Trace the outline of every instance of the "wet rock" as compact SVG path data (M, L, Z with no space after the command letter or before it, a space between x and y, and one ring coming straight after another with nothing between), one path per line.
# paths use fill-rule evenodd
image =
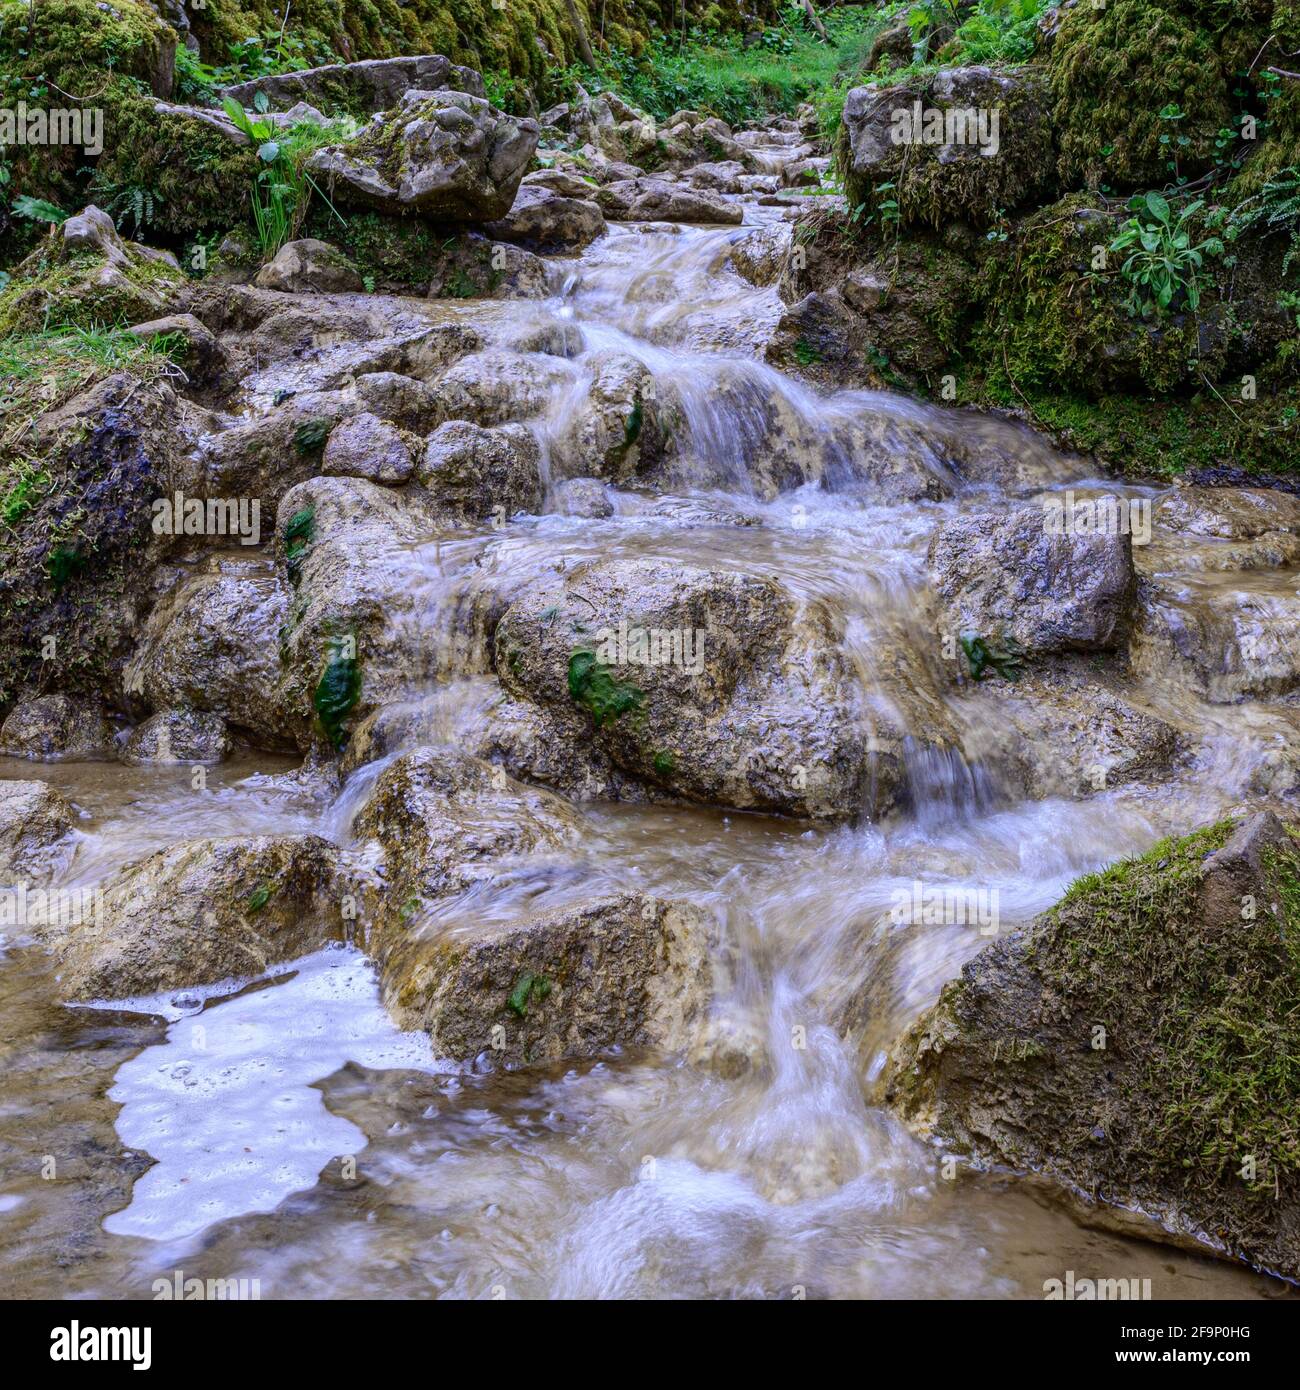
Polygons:
M574 368L553 356L502 351L488 351L467 356L450 368L436 383L446 418L468 420L486 426L527 419L541 414L573 378Z
M840 287L841 296L852 309L863 314L870 314L879 308L888 292L888 282L882 276L861 268L848 271Z
M708 951L713 921L694 905L630 894L597 898L518 920L478 923L473 929L418 943L402 967L386 973L385 998L400 1024L426 1028L436 1055L464 1061L477 1059L495 1066L516 1067L600 1055L615 1048L642 1047L684 1053L696 1045L705 1027L714 986Z
M1221 575L1213 571L1147 579L1140 588L1132 660L1138 672L1176 678L1213 703L1234 703L1243 699L1276 699L1300 689L1300 595L1289 577L1264 570L1247 570L1234 575Z
M220 715L186 709L164 710L148 718L130 733L119 755L122 762L131 765L217 764L224 760L232 750L232 742L224 720Z
M629 354L612 352L593 356L586 364L593 375L584 401L574 410L552 445L552 462L559 473L624 481L632 477L643 463L652 461L658 450L659 423L653 375L643 362Z
M649 177L623 183L608 184L598 191L596 198L608 219L624 221L656 221L737 225L743 221L743 209L739 204L727 201L724 196L659 178Z
M439 220L481 222L506 216L538 144L537 123L504 115L481 98L455 91L407 91L395 108L375 118L352 142L319 150L307 163L314 176L330 181L336 200L347 206L372 207L392 214L415 214Z
M693 565L621 559L581 563L553 580L532 586L505 611L495 635L497 673L508 693L542 708L570 739L583 735L627 774L672 797L826 819L852 818L864 809L869 756L855 709L854 688L831 615L817 603L799 607L777 583Z
M0 883L43 883L69 855L66 837L76 821L76 811L61 793L42 780L0 780Z
M1088 796L1130 783L1158 784L1168 779L1184 749L1184 740L1175 729L1128 694L1078 672L1034 672L1014 684L974 684L959 703L957 713L970 719L963 745L968 758L996 771L1001 785L1012 793L1036 798Z
M322 471L327 475L355 476L376 483L393 486L408 482L414 471L413 442L396 427L367 412L346 419L332 430L321 457Z
M1103 649L1116 643L1132 592L1134 576L1130 534L1053 534L1049 529L1046 510L1026 507L1009 514L975 514L947 522L935 532L928 551L930 579L943 604L949 632L1013 640L1031 652Z
M848 157L846 192L851 206L870 198L873 185L893 182L902 224L927 223L938 228L956 216L979 226L1033 198L1049 195L1054 177L1053 142L1048 112L1050 99L1040 74L1030 67L1008 72L977 66L945 69L895 85L872 84L850 90L844 104L843 121Z
M258 271L254 283L260 288L289 293L309 292L325 294L361 292L364 288L362 278L354 266L340 250L324 241L307 238L286 243L269 263Z
M352 826L356 837L376 840L384 850L386 895L378 947L382 959L394 946L393 934L405 940L413 901L428 901L479 883L488 885L513 864L575 848L580 840L580 818L565 802L551 793L515 781L499 768L452 748L421 748L398 758L385 769Z
M283 747L290 728L278 695L280 631L288 616L291 595L265 563L256 557L248 560L212 560L159 603L142 632L138 649L125 671L126 687L157 711L185 710L219 716L264 747Z
M779 279L783 264L791 246L791 232L789 227L781 224L770 224L755 229L731 244L731 263L737 274L756 286L763 287L775 284Z
M605 519L613 515L613 506L609 499L605 482L595 478L575 478L560 482L553 488L550 497L551 509L562 514L594 519Z
M436 390L427 383L396 372L385 371L368 373L355 378L352 391L363 412L416 434L424 434L441 422L442 406Z
M272 74L223 88L222 93L251 110L258 95L263 94L274 111L284 111L303 101L333 112L383 112L396 105L405 93L414 89L428 92L448 88L478 97L484 97L482 79L475 70L454 64L444 55L424 54L329 65L300 71Z
M563 196L550 188L525 183L520 188L513 205L505 217L487 225L484 230L495 239L548 250L576 251L590 244L606 231L605 219L598 204L587 197ZM589 188L584 188L585 193L594 192Z
M296 486L281 501L276 524L280 555L293 596L280 635L277 703L300 749L318 746L340 751L354 725L384 703L412 697L453 671L487 667L485 616L475 610L437 615L432 577L416 548L434 534L438 523L426 500L410 490L399 491L357 478L318 477Z
M886 1096L908 1124L952 1153L1045 1178L1090 1222L1211 1253L1218 1251L1293 1278L1300 1270L1300 1207L1280 1171L1294 1119L1277 1104L1276 1067L1296 1051L1294 935L1300 859L1296 830L1263 813L1161 842L1145 855L1078 882L1059 904L1024 930L1001 937L975 958L893 1050L885 1080Z
M102 885L102 901L93 919L63 929L52 940L59 961L61 990L68 999L123 998L262 974L269 965L297 957L343 936L343 893L337 880L338 851L319 836L279 835L186 840L120 870Z
M488 429L463 420L445 422L429 439L418 475L439 511L458 525L480 525L493 520L503 522L518 512L538 513L542 499L538 442L530 430L520 424L507 424Z
M1219 488L1184 486L1171 489L1156 500L1152 518L1156 525L1176 533L1223 540L1252 540L1275 533L1300 534L1300 496L1274 489Z
M23 699L13 709L0 727L0 754L43 760L110 758L113 750L113 730L100 704L92 699L54 694Z
M293 398L267 413L204 436L175 475L175 485L187 499L247 499L249 506L256 500L260 518L272 514L285 492L296 483L322 471L322 452L333 429L356 408L342 392L311 392Z

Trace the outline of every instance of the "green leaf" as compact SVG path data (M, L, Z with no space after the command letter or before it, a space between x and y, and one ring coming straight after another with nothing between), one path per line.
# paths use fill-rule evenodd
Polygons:
M1159 192L1152 191L1146 194L1145 203L1147 210L1162 223L1167 223L1170 215L1169 203Z
M258 148L258 155L266 164L273 164L280 155L280 144L274 140L268 140Z

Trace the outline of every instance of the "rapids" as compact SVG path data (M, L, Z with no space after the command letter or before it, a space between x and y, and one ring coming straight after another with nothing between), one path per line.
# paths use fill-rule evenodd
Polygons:
M545 302L409 303L411 321L467 320L497 349L544 340L562 349L531 356L566 379L534 426L549 451L590 378L589 355L616 348L640 358L686 419L670 492L611 491L612 517L587 521L555 507L496 531L431 538L402 557L419 592L419 623L436 649L485 585L507 594L556 562L614 553L777 576L797 597L823 599L842 620L868 721L887 714L909 728L908 807L884 820L830 829L713 810L584 803L593 830L571 873L540 890L558 897L592 883L686 898L716 912L735 950L737 1016L768 1044L770 1070L733 1079L638 1054L528 1073L484 1074L427 1056L427 1038L400 1034L382 1013L370 968L354 946L325 951L234 994L200 990L108 1009L63 1007L48 958L12 932L0 961L0 1282L8 1296L146 1297L158 1277L258 1279L262 1297L1041 1297L1048 1278L1150 1277L1157 1298L1272 1296L1280 1286L1236 1267L1083 1228L1027 1189L995 1175L947 1174L940 1154L910 1137L871 1093L887 1047L987 939L978 923L938 924L891 912L919 883L996 902L1002 930L1048 907L1074 878L1221 813L1292 726L1265 707L1212 707L1152 666L1136 695L1195 740L1200 755L1159 791L1133 785L1075 800L1016 801L974 754L980 720L997 724L997 701L955 711L924 610L926 543L936 524L964 508L1090 484L1089 471L1018 426L864 390L821 396L761 359L781 305L728 268L731 242L783 212L749 202L739 229L616 225L576 260L552 262L554 296ZM342 843L379 766L354 770L336 796L288 778L289 760L243 751L194 792L186 769L0 760L0 776L46 778L85 811L62 887L91 885L119 865L183 837L310 829ZM419 740L452 744L491 699L491 678L446 675L420 699ZM244 382L241 415L256 416L287 383L305 390L337 379L359 345L338 341L307 363L277 364ZM900 501L858 467L863 455L902 457L934 476L936 500ZM762 485L774 420L790 455L819 462L802 486ZM446 908L447 917L537 904L528 882ZM929 717L957 720L963 746L942 752L922 739ZM1191 574L1184 587L1193 606L1215 578ZM853 1038L838 1037L828 1019L854 1018ZM1177 549L1152 560L1177 573Z

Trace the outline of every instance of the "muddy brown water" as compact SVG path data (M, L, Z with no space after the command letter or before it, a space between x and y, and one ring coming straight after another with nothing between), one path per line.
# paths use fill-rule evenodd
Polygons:
M769 1071L728 1079L668 1058L632 1054L506 1076L446 1065L385 1020L365 958L340 946L228 995L195 991L115 1009L64 1007L49 958L11 931L0 961L0 1284L6 1297L152 1298L158 1279L240 1280L267 1298L466 1297L1042 1297L1047 1279L1148 1278L1158 1299L1291 1297L1283 1284L1234 1265L1084 1228L1009 1178L945 1174L939 1152L911 1138L871 1096L887 1047L987 939L977 923L896 923L889 908L917 880L996 895L1003 924L1023 922L1053 902L1072 879L1222 812L1290 726L1282 710L1212 707L1153 673L1135 694L1195 737L1199 754L1165 787L1120 789L1079 800L1016 801L963 761L915 756L910 810L880 823L825 829L734 813L585 803L592 831L572 867L572 883L686 896L716 912L736 953L735 994L773 1059ZM744 230L620 228L557 271L556 296L543 304L410 306L410 313L468 315L504 344L540 323L565 334L575 383L538 426L544 440L581 392L586 355L613 347L634 351L684 401L698 473L670 498L620 493L614 517L595 523L552 513L478 536L431 540L401 557L422 585L430 640L436 642L478 584L518 585L558 560L614 553L723 565L781 579L799 598L823 598L841 615L868 711L898 704L879 653L897 651L920 704L949 698L931 670L919 617L926 539L943 516L1003 498L995 482L945 502L884 502L867 487L758 496L749 481L762 435L749 414L774 392L814 437L862 419L946 476L945 440L1010 457L1039 488L1084 482L1080 467L1015 429L864 391L820 400L756 358L777 301L731 273L726 248ZM193 790L188 770L0 760L0 778L43 776L84 812L61 887L91 886L117 866L184 837L313 830L343 842L376 767L357 770L336 799L283 779L290 761L244 751ZM449 679L432 692L424 739L447 739L491 697L490 678ZM311 367L276 367L246 383L245 411L263 410L292 370L303 386L347 359L343 343ZM827 1024L855 1000L861 1026L850 1044ZM537 888L505 886L491 909L509 913ZM1215 581L1189 581L1187 603L1214 605Z

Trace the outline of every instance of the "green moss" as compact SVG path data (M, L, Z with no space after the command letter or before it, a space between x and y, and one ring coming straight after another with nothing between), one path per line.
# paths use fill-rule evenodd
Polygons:
M1221 1182L1248 1152L1291 1172L1300 1167L1300 890L1300 847L1270 855L1266 863L1273 901L1244 905L1240 923L1202 927L1197 913L1204 858L1226 845L1235 823L1224 820L1185 837L1163 840L1142 856L1077 881L1046 920L1045 933L1035 951L1036 966L1084 1016L1115 1020L1126 1056L1149 1059L1143 1094L1157 1099L1159 1111L1139 1118L1149 1132L1129 1132L1126 1148L1136 1162L1146 1157L1153 1170L1184 1169L1190 1181ZM1131 1008L1136 983L1144 1001L1140 1010Z
M1232 65L1209 26L1222 28L1236 16L1207 14L1204 4L1193 8L1176 0L1112 0L1102 9L1081 5L1060 11L1058 30L1047 57L1060 150L1060 173L1067 185L1132 189L1173 180L1167 165L1176 153L1180 172L1194 177L1212 166L1215 134L1232 121ZM1172 105L1185 114L1176 121L1162 116Z
M287 577L295 587L301 578L302 565L314 536L314 507L309 506L294 513L286 525L283 538L285 545Z
M323 449L331 431L331 421L320 417L307 420L297 426L293 433L293 441L296 451L304 456L318 453Z
M359 699L362 681L359 663L354 657L341 655L341 651L336 650L324 669L313 695L313 706L322 729L334 749L342 749L348 740L342 724Z
M568 688L571 697L590 711L597 729L614 722L623 715L641 708L644 702L644 693L632 683L618 681L608 667L599 662L592 651L580 648L571 654L568 665Z
M545 976L526 970L521 972L507 1000L507 1006L520 1017L526 1017L530 1000L544 1001L548 997L552 987L551 983Z

